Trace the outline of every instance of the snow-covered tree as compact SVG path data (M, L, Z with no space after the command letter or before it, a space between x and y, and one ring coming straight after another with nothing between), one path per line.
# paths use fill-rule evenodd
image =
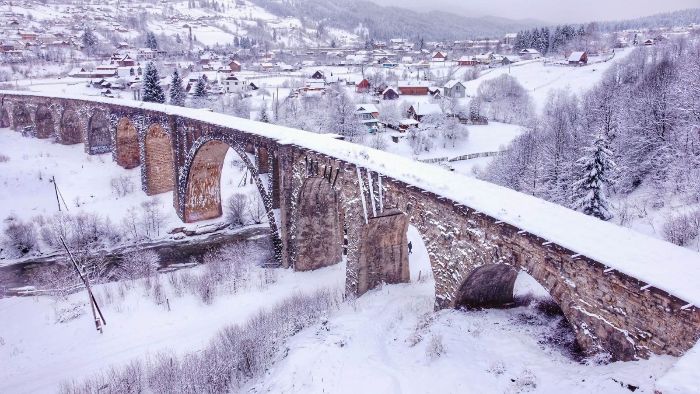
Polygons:
M165 103L166 100L164 92L160 84L160 79L157 68L153 62L149 62L146 66L143 79L143 85L142 100L148 102Z
M158 49L158 43L156 37L154 33L149 31L146 34L145 42L145 46L155 51Z
M90 26L86 26L83 33L82 40L83 50L88 54L94 54L97 48L98 40L91 27Z
M186 98L184 89L182 85L183 83L182 79L177 69L173 72L169 94L170 98L170 104L178 106L185 106L185 98Z
M599 134L594 137L592 146L584 148L586 155L579 159L577 163L581 173L581 178L574 185L575 190L577 191L578 199L575 206L584 213L604 220L608 220L612 217L606 195L606 187L610 186L611 180L610 175L615 168L615 164L612 159L612 153L607 146L607 142L603 136Z
M263 103L258 116L258 121L266 123L270 123L270 120L267 111L267 105L264 101Z
M366 128L360 123L359 118L356 113L355 105L349 96L342 90L338 91L330 90L326 96L327 128L326 132L339 134L344 136L349 140L356 140L364 136L366 132Z
M203 77L199 77L196 83L193 95L197 98L206 98L207 96L207 91L206 82Z

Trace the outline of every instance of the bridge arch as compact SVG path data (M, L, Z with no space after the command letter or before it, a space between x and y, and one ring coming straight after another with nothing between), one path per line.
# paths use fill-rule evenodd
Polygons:
M42 139L49 138L55 135L55 122L53 113L50 108L46 105L38 105L35 115L35 120L36 128L35 132L37 137Z
M296 248L295 269L301 271L312 270L336 264L342 260L343 250L343 232L344 226L338 192L334 190L327 178L321 177L306 178L301 188L298 199L298 217L295 228Z
M89 154L100 154L109 152L111 149L111 127L108 115L104 110L98 110L89 118L87 131L88 151Z
M145 176L145 190L148 195L153 195L171 191L173 190L175 182L172 143L170 135L160 124L153 124L148 129L146 133L144 146Z
M137 130L133 123L128 118L124 117L117 124L115 143L115 156L117 164L126 169L134 168L140 165L140 157L139 140Z
M514 287L518 272L511 266L504 264L487 264L474 269L461 284L457 292L455 299L455 307L480 308L502 307L514 303Z
M276 222L271 206L271 199L267 190L258 176L257 169L240 144L226 138L218 138L207 136L194 142L180 178L178 189L184 191L183 218L185 222L192 222L220 217L222 213L221 198L221 175L227 151L230 147L241 157L251 175L262 198L271 227L276 233Z
M61 119L59 136L58 140L61 144L68 145L78 144L83 142L83 131L81 125L81 120L77 112L72 109L66 109L63 113Z
M32 125L31 115L25 103L21 101L14 103L12 121L13 121L12 128L17 131L21 131L24 127Z

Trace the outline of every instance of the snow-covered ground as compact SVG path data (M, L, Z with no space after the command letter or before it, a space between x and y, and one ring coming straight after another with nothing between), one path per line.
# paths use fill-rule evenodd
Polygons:
M489 393L554 392L587 393L627 393L627 385L638 386L641 393L654 393L655 382L669 370L673 371L666 384L688 389L697 388L692 376L691 358L676 366L674 357L655 357L650 360L602 365L575 362L562 348L552 344L552 337L562 332L559 318L547 318L530 306L503 310L464 311L450 310L434 312L434 282L428 272L428 254L417 230L409 228L409 239L413 244L413 253L409 256L412 283L384 286L345 303L323 323L303 330L289 341L277 362L261 380L253 381L241 391L254 392L315 393L329 392L436 393L477 392ZM344 288L346 267L342 264L305 273L276 268L273 283L253 285L246 290L218 296L210 306L191 294L177 296L167 274L160 274L160 281L171 308L155 304L152 290L147 292L143 279L126 289L122 282L96 286L96 291L108 323L103 334L98 334L84 305L85 293L74 294L62 302L46 296L0 299L0 392L15 393L54 393L62 380L82 380L99 371L166 351L181 355L202 349L220 328L243 323L258 311L269 307L297 292L309 293L320 288ZM534 293L544 297L543 289L528 276L521 274L516 283L516 294ZM201 274L206 267L198 266L175 274ZM79 315L60 324L57 316L69 317L77 304Z
M0 298L0 393L55 393L61 381L74 379L79 380L112 365L120 365L132 360L165 351L172 351L178 354L203 348L219 330L228 325L244 323L256 313L277 303L298 292L309 293L321 288L341 288L344 284L344 265L339 265L311 272L297 272L281 269L275 270L276 283L264 285L253 284L247 291L216 297L210 306L192 294L176 295L173 286L163 273L158 275L169 302L170 312L165 305L157 305L141 280L130 288L123 289L124 283L111 283L93 287L107 322L103 335L96 332L86 301L86 292L70 295L66 301L57 301L48 296ZM69 311L77 305L80 316L62 323L57 322L58 316L70 316ZM203 271L204 266L185 270L196 275Z

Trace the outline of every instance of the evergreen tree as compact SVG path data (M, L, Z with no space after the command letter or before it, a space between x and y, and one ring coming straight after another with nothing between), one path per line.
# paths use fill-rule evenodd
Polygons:
M166 99L162 88L160 85L160 80L156 66L153 62L149 62L146 66L143 79L143 84L142 101L148 102L165 103Z
M266 123L270 123L270 121L269 117L267 113L267 104L265 103L263 103L258 117L258 121Z
M156 37L154 33L150 31L146 33L145 46L155 51L158 49L158 45Z
M611 183L611 173L615 168L615 164L612 159L612 153L607 146L607 140L600 134L595 136L592 146L584 148L586 155L578 160L577 164L581 170L582 176L579 180L575 182L574 187L579 197L576 203L576 208L582 210L583 213L596 217L603 220L607 220L612 217L605 192L605 188Z
M97 37L92 30L90 26L86 26L83 34L82 41L84 51L88 54L92 54L96 51L98 43Z
M203 77L200 76L197 81L194 92L194 97L199 98L207 98L206 82Z
M176 68L176 70L173 72L172 79L169 93L170 99L170 104L178 106L185 106L185 92L182 85L183 82Z

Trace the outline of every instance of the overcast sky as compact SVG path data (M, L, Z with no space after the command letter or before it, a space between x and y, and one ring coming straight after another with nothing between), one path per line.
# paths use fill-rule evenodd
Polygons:
M554 23L567 22L585 22L595 20L618 20L650 15L661 12L700 7L700 0L370 0L378 4L397 6L421 11L436 10L452 12L470 16L481 16L488 15L504 17L514 19L523 19L532 18Z

